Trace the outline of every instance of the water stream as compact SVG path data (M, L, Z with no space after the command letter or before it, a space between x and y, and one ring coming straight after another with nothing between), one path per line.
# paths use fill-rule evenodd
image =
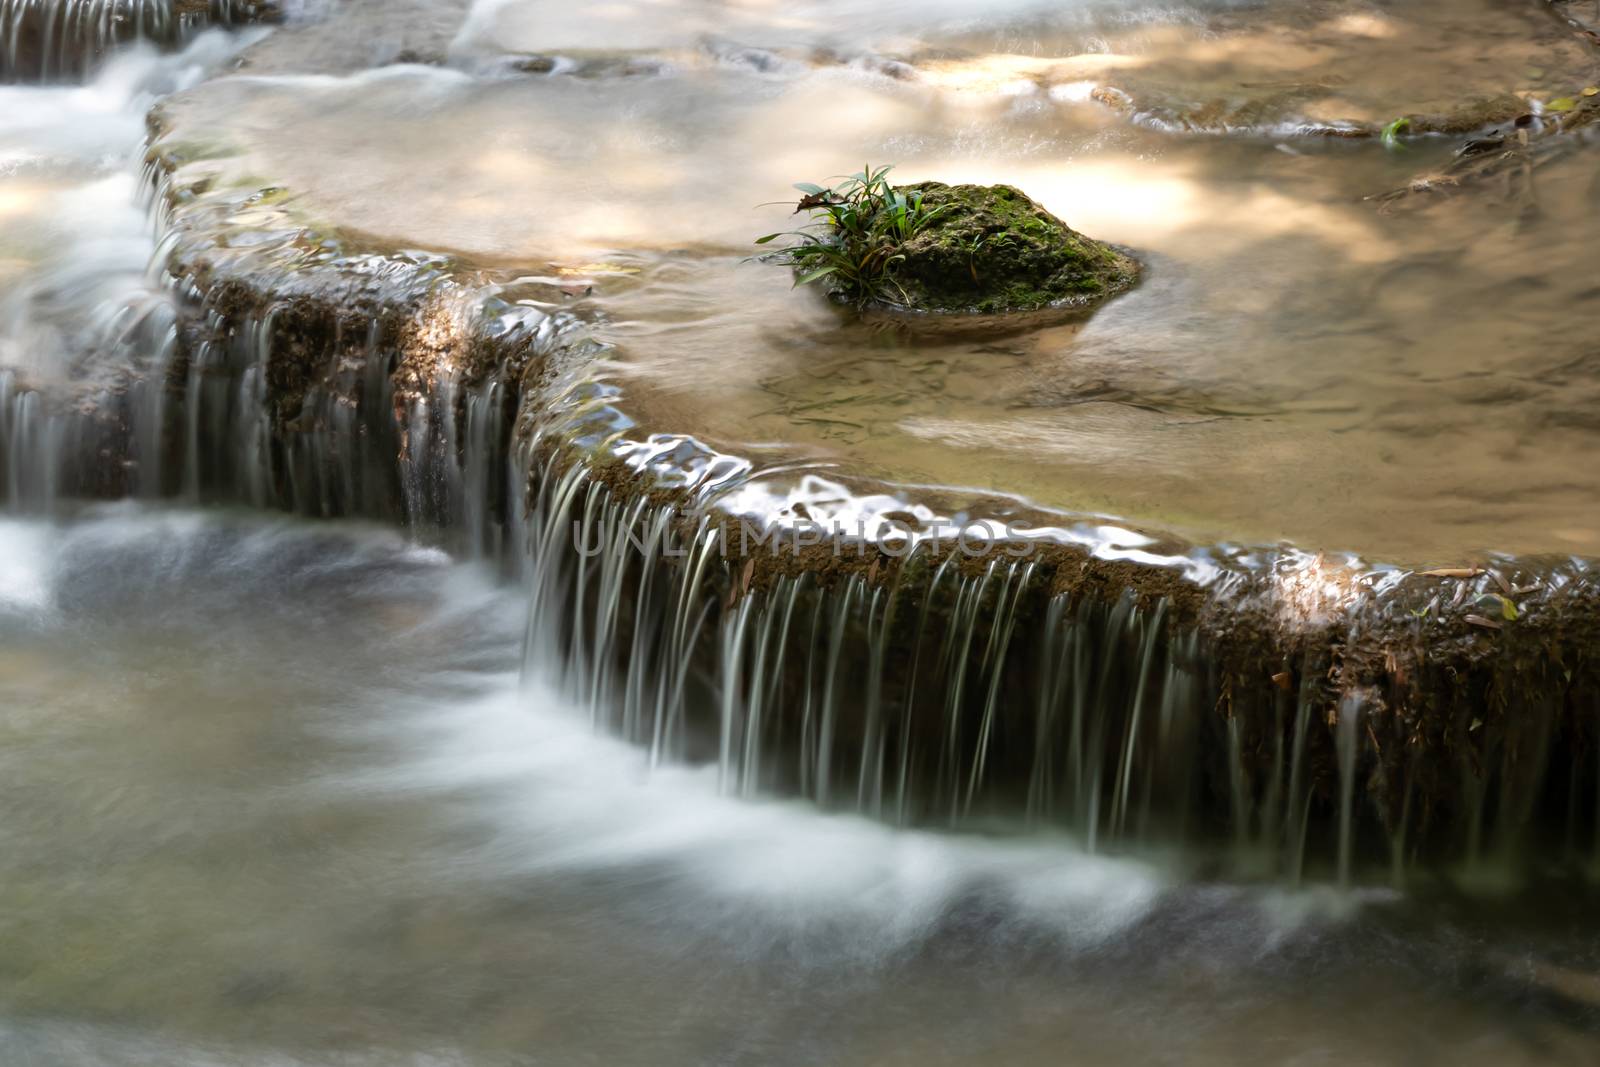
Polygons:
M594 733L585 709L518 675L524 598L494 575L381 527L121 504L48 519L0 519L0 695L4 704L0 1044L13 1064L763 1063L1108 1062L1234 1063L1242 1056L1287 1061L1306 1049L1337 1063L1584 1062L1595 1054L1582 976L1598 964L1581 906L1364 894L1243 888L1209 880L1180 856L1094 857L1071 837L926 834L792 802L729 795L716 768L653 764L648 750Z
M451 67L393 66L336 79L269 67L172 104L173 143L205 146L192 172L224 185L263 175L297 192L291 210L314 224L404 247L454 251L530 278L562 278L616 349L607 373L645 430L686 432L734 454L807 459L904 484L1017 494L1039 505L1145 523L1195 541L1288 542L1428 567L1476 553L1597 554L1595 378L1589 333L1596 154L1569 153L1543 167L1527 196L1499 187L1387 215L1368 200L1449 163L1456 141L1421 137L1401 150L1302 132L1331 114L1368 122L1462 107L1498 86L1551 96L1591 84L1594 64L1538 5L1404 3L1361 16L1338 4L1191 8L987 6L993 25L898 6L748 5L714 34L694 20L704 5L608 4L606 17L557 13L551 4L482 5L451 44ZM1139 249L1149 263L1145 285L1087 322L955 332L849 321L823 302L793 299L786 274L746 262L754 237L786 225L791 181L824 179L867 162L894 162L904 180L1012 181L1082 231ZM1142 123L1090 97L1095 86L1125 87L1145 109ZM1211 132L1174 138L1165 111ZM507 72L505 53L555 64Z
M1368 199L1449 164L1458 140L1430 135L1387 149L1363 129L1519 90L1530 106L1594 82L1595 59L1542 4L767 2L456 0L291 5L282 29L212 29L259 15L252 5L1 2L0 120L0 1061L23 1064L1282 1062L1592 1063L1600 1054L1600 945L1587 904L1600 862L1600 707L1581 637L1593 604L1600 384L1591 335L1600 150L1580 137L1542 161L1536 181L1383 208ZM783 222L788 181L893 159L907 178L1016 182L1082 230L1140 250L1148 279L1092 318L940 327L848 317L747 256L750 238ZM904 565L779 566L730 551L729 515L891 522L975 513L1043 520L1042 553L968 560L919 548ZM1557 643L1531 654L1512 631L1458 680L1443 617L1500 605ZM1403 626L1416 655L1372 686L1341 656ZM1435 595L1402 567L1491 562ZM1258 653L1249 627L1289 637Z

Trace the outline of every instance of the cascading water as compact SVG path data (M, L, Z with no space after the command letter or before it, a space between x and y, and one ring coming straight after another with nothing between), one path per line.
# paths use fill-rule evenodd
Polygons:
M1098 565L1094 552L1061 558L918 551L894 561L863 545L808 562L737 546L720 500L756 477L747 466L670 446L645 466L596 461L615 445L617 425L552 367L583 347L584 320L551 307L545 286L474 279L446 257L357 252L278 217L271 192L174 189L159 139L141 173L149 222L124 164L154 97L190 83L235 46L219 34L167 58L144 54L112 63L83 94L23 88L3 92L101 116L102 127L69 132L40 168L93 159L104 177L50 193L81 224L38 258L0 310L0 490L11 509L51 511L64 497L138 495L392 520L524 575L531 588L524 671L555 679L596 725L645 747L653 763L712 761L729 795L792 794L901 825L1017 823L1068 828L1092 851L1190 842L1226 852L1231 870L1301 881L1310 872L1347 882L1377 863L1401 880L1415 860L1514 860L1531 823L1558 826L1566 863L1592 863L1600 769L1585 739L1600 714L1584 673L1555 682L1526 664L1490 664L1469 686L1439 748L1459 750L1449 767L1405 755L1416 732L1405 693L1374 691L1338 658L1378 616L1350 612L1351 633L1243 657L1168 591L1067 580ZM1275 555L1243 566L1200 597L1248 616L1274 611L1275 569L1291 584L1313 569ZM1538 676L1551 696L1511 719L1496 691ZM701 464L684 491L652 496L637 480L670 479ZM17 126L12 138L38 147L35 127Z
M155 451L165 394L150 385L170 360L176 339L177 309L152 262L153 230L137 167L146 109L160 96L193 84L241 43L216 33L197 40L182 53L164 57L142 52L119 58L83 89L0 87L1 196L13 210L7 233L15 273L0 304L0 436L9 442L0 493L12 508L49 506L60 495L159 491L151 479L127 479L123 463ZM126 440L126 421L137 411L141 430Z
M1078 515L1036 510L1031 534L951 542L929 532L971 518L967 497L913 494L809 458L736 459L644 412L620 352L683 325L632 322L627 301L589 303L586 278L632 279L640 261L607 251L550 264L430 252L317 220L282 187L219 177L229 146L185 134L174 108L259 35L198 29L259 15L261 5L0 0L4 76L83 85L0 86L0 794L0 1059L45 1063L750 1062L1240 1062L1314 1048L1335 1062L1593 1061L1596 960L1583 884L1600 868L1600 600L1585 558L1509 559L1426 574L1285 548L1189 547ZM457 34L391 68L337 78L252 70L221 81L328 101L406 89L421 110L498 88L508 65L467 54L517 3L482 2ZM776 78L805 59L715 40L686 60ZM676 252L640 284L696 299L701 262ZM580 69L568 105L608 76L670 77L634 58ZM830 78L911 78L853 54L818 58ZM517 169L498 140L474 147L470 170ZM926 4L867 5L898 33ZM884 343L896 373L942 371ZM1473 612L1473 631L1432 624L1445 611Z
M1531 704L1511 722L1469 726L1474 750L1446 768L1451 786L1430 779L1440 769L1384 761L1383 743L1404 747L1403 722L1367 722L1383 702L1355 691L1336 701L1328 718L1330 660L1314 656L1298 667L1298 684L1249 692L1231 673L1225 656L1195 623L1174 619L1166 599L1050 591L1046 568L1030 560L911 552L881 581L873 565L783 574L778 556L740 551L727 527L695 507L653 506L619 491L581 463L564 467L548 458L533 475L531 671L559 675L596 724L649 748L654 759L714 760L729 794L799 793L821 805L905 824L977 825L1010 819L1071 828L1090 850L1212 841L1236 872L1300 880L1311 870L1348 882L1362 856L1402 882L1414 861L1520 862L1519 853L1549 858L1538 826L1555 824L1567 843L1563 863L1592 864L1589 801L1596 773L1592 751L1568 750L1552 768L1557 740L1594 721L1594 705ZM1413 801L1420 782L1433 794L1428 812Z
M1298 690L1265 699L1234 691L1194 624L1178 622L1161 596L1050 593L1048 569L1026 559L913 556L880 577L859 561L834 575L773 572L761 560L729 554L725 528L700 506L658 505L614 491L585 464L540 451L548 397L519 383L520 367L550 358L575 325L532 308L441 287L438 263L302 251L292 237L262 288L277 295L261 306L186 274L152 287L125 268L111 273L102 326L87 339L53 339L48 351L84 351L110 368L106 382L63 409L11 372L0 380L7 497L13 507L49 508L61 496L129 493L283 507L314 516L367 515L446 532L452 543L527 567L532 593L526 670L556 676L597 725L645 746L654 762L714 760L729 794L792 793L901 824L971 825L998 818L1070 827L1090 849L1229 840L1233 869L1299 880L1310 867L1349 879L1357 856L1389 856L1398 879L1414 856L1483 858L1508 852L1551 786L1542 767L1527 773L1520 736L1506 735L1516 773L1462 764L1458 792L1417 831L1424 813L1374 788L1414 789L1409 767L1391 784L1355 727L1361 700L1347 695L1330 724L1322 723L1324 663L1303 666ZM493 372L464 378L467 349L484 343L502 355ZM350 280L375 281L396 312L363 311ZM1561 781L1576 796L1596 778L1588 757L1571 756ZM421 332L436 359L418 385L403 386ZM194 261L181 227L164 237L157 262ZM45 286L21 292L13 316L48 317ZM290 373L305 379L289 410L269 394L268 383ZM1568 840L1588 838L1592 808L1567 801ZM1539 746L1567 729L1565 713L1537 716ZM521 406L522 446L513 461L513 415ZM516 500L531 493L525 532ZM103 457L125 457L107 481ZM284 300L298 284L316 300ZM156 172L154 204L169 199Z
M207 26L236 25L276 13L281 5L263 0L0 0L0 82L54 82L81 78L100 64L116 47L137 41L165 45L182 45Z
M1311 1043L1338 1062L1401 1063L1417 1029L1472 1063L1537 1058L1583 1063L1594 1037L1550 996L1592 959L1560 920L1488 925L1469 913L1451 921L1385 893L1282 892L1189 882L1181 865L1085 854L1062 834L942 834L727 791L715 768L650 762L647 750L597 732L538 684L518 684L517 626L526 609L519 589L383 526L127 502L86 508L68 522L0 515L0 700L9 742L0 748L6 960L0 975L0 1043L8 1062L85 1065L519 1063L531 1047L560 1062L689 1063L736 1048L735 1060L765 1063L847 1062L891 1042L925 1063L970 1063L1006 1020L1026 1016L1026 1032L999 1038L1007 1062L1048 1064L1092 1042L1110 1060L1233 1061Z

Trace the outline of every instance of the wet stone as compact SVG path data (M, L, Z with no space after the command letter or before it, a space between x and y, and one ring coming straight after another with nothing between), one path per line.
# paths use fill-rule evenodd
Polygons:
M914 309L939 312L977 311L986 313L1035 310L1053 306L1088 307L1128 289L1138 280L1139 267L1129 255L1079 233L1011 185L950 185L927 181L906 190L921 195L923 209L938 217L903 246L904 261L899 265L898 280Z

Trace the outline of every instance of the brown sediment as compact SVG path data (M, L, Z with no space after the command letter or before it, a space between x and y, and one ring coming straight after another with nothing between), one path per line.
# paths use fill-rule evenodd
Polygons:
M1529 106L1526 100L1512 93L1503 93L1497 95L1464 100L1448 112L1431 114L1408 114L1403 117L1407 124L1407 132L1420 134L1435 133L1450 136L1460 136L1480 131L1492 126L1513 122L1520 116L1528 113Z
M1600 49L1600 11L1595 10L1593 5L1585 0L1545 0L1546 10L1583 42L1596 49Z
M1585 95L1586 86L1566 98L1571 107L1562 111L1546 111L1536 116L1526 109L1488 136L1466 142L1446 167L1416 176L1405 186L1368 197L1386 212L1479 185L1490 178L1506 178L1508 195L1525 209L1535 207L1532 178L1536 171L1577 147L1573 135L1592 127L1600 117L1600 94Z
M1333 87L1317 84L1288 85L1263 98L1242 103L1219 99L1190 103L1174 102L1156 94L1148 97L1127 86L1102 85L1091 93L1092 98L1113 110L1161 128L1194 133L1246 132L1289 126L1299 135L1351 139L1432 135L1466 139L1451 164L1416 176L1405 186L1369 197L1386 213L1497 178L1506 180L1508 196L1526 211L1536 207L1532 183L1534 173L1573 146L1570 135L1591 127L1600 116L1600 97L1590 92L1600 80L1599 70L1565 97L1507 91L1465 99L1445 111L1399 112L1386 124L1360 120L1304 121L1294 118L1295 106L1330 95ZM1584 5L1566 0L1545 0L1544 8L1590 48L1600 52L1600 26L1584 15ZM1552 110L1548 105L1561 100L1567 105L1564 110Z
M1219 96L1193 98L1136 72L1114 76L1091 91L1090 97L1110 109L1158 129L1202 134L1261 133L1337 138L1371 139L1398 125L1404 134L1462 137L1512 122L1538 108L1531 102L1549 95L1513 81L1497 88L1480 84L1473 95L1464 95L1445 107L1417 108L1412 101L1396 98L1389 113L1338 100L1350 83L1341 75L1244 82L1222 89ZM1564 0L1543 0L1541 7L1588 49L1569 47L1537 17L1518 33L1529 35L1517 44L1557 63L1556 79L1591 78L1595 71L1585 57L1600 48L1600 28L1585 14L1586 4ZM1534 71L1539 88L1550 89L1543 70ZM1327 14L1307 14L1308 26ZM1231 30L1219 26L1217 32L1225 36Z
M1291 130L1301 136L1341 139L1376 139L1383 135L1386 124L1356 119L1332 121L1295 118L1294 105L1323 97L1329 90L1312 86L1241 104L1220 100L1191 104L1143 101L1123 89L1105 85L1092 91L1092 98L1115 111L1141 117L1147 124L1188 133L1248 133L1253 131L1284 132ZM1395 121L1403 121L1406 134L1462 136L1515 120L1529 111L1528 101L1510 92L1464 100L1445 112L1399 113Z

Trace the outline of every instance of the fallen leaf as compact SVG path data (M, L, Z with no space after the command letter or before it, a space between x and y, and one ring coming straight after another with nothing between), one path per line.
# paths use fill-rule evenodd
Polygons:
M1592 97L1600 95L1600 87L1591 86L1583 89L1581 93L1582 97Z
M1280 672L1271 676L1272 682L1281 690L1286 692L1291 690L1292 676L1290 672Z
M1503 629L1503 623L1486 617L1474 614L1465 615L1465 621L1469 624L1485 628L1498 630Z
M1568 97L1563 97L1551 100L1546 105L1546 110L1554 112L1568 112L1573 110L1577 105L1575 99Z

